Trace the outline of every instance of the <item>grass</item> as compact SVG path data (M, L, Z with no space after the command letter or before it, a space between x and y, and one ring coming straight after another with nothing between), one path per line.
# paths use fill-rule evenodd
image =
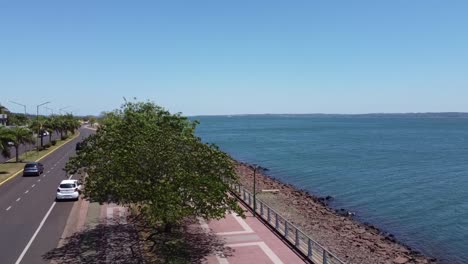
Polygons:
M56 146L52 146L47 149L39 151L34 150L26 152L19 156L19 161L17 164L15 158L11 159L4 163L0 165L0 185L12 176L22 170L24 166L24 164L30 161L36 161L48 154L59 148L68 142L79 136L79 131L75 135L65 140L57 140Z

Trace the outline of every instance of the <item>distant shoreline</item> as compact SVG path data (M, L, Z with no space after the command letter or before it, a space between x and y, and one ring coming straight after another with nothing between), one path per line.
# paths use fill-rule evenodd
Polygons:
M285 117L291 116L289 117L399 117L404 118L413 117L436 118L468 118L468 112L413 112L415 113L410 112L406 113L375 113L353 114L338 114L316 113L300 113L296 114L288 113L282 113L274 114L270 113L258 114L231 114L209 115L189 115L188 118L205 117L247 117L270 116L274 117L278 116Z

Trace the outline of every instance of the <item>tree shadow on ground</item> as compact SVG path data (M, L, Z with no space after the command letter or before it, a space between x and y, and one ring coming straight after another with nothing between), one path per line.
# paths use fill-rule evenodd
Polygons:
M43 255L43 260L53 261L53 263L81 263L85 264L98 263L144 263L142 256L139 253L139 245L136 232L132 226L127 224L111 225L106 225L100 224L93 228L90 228L74 234L65 240L63 246L54 249Z
M154 242L152 250L153 259L150 263L193 263L197 264L206 262L206 257L213 255L232 256L233 249L225 247L225 241L221 240L218 236L212 233L207 233L201 228L196 220L187 220L181 228L170 233L159 233L151 240Z
M224 246L225 242L221 240L214 234L205 232L192 222L184 224L184 226L170 233L159 232L155 233L151 241L142 239L141 235L142 230L137 231L134 225L128 224L118 224L108 225L100 224L93 228L89 228L74 234L65 240L62 246L54 249L43 255L43 259L52 263L80 263L84 264L99 263L123 263L127 264L140 263L204 263L207 256L215 254L227 256L232 255L232 250Z

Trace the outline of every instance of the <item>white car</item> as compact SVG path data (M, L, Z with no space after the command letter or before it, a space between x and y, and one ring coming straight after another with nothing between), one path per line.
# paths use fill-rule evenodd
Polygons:
M82 187L79 181L77 180L62 180L57 190L56 196L56 200L64 200L69 199L78 200Z

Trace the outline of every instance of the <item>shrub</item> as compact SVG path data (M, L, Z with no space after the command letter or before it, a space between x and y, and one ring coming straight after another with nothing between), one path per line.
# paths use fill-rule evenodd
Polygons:
M54 147L55 146L57 142L56 140L52 140L51 143Z
M61 140L66 140L68 137L68 135L63 135L62 137L61 135Z
M45 150L46 149L51 147L52 145L50 142L44 145Z

